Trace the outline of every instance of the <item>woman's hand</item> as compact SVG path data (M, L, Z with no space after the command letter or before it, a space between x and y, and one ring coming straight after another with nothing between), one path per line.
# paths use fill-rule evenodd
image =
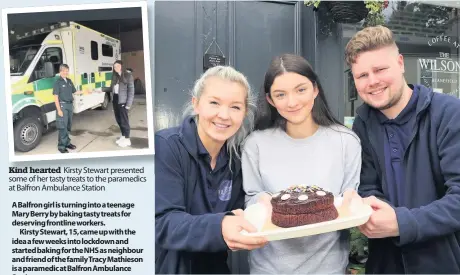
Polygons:
M236 216L225 216L222 222L222 233L224 240L229 248L233 251L242 249L247 250L251 250L259 248L264 246L267 242L266 238L260 237L243 236L240 231L244 230L250 233L257 231L255 227L248 221L244 219L244 215L243 210L240 209L232 211Z
M349 207L353 204L351 203L356 200L356 201L363 202L363 200L359 195L356 190L352 189L347 189L343 194L343 200L342 205Z
M272 211L272 206L271 201L272 197L270 194L266 193L261 193L259 197L258 202L259 203L263 205L267 211L267 219L271 219Z

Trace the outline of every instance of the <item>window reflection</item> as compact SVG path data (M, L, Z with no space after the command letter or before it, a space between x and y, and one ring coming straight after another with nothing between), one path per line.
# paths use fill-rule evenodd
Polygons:
M453 2L427 4L416 1L390 1L388 6L383 12L385 19L385 25L393 31L396 42L404 57L406 81L410 84L421 84L433 88L434 91L444 93L456 97L460 97L459 86L460 65L459 52L460 45L458 9ZM348 71L344 61L345 83L345 116L354 116L356 108L363 103L358 97L354 102L356 92L351 74ZM342 24L342 32L343 46L347 43L355 33L363 28L363 22L355 24Z

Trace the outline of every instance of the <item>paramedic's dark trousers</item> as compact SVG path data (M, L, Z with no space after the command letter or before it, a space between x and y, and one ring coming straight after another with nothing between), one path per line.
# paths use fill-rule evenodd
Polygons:
M62 103L61 101L60 105L63 113L63 117L58 116L57 111L56 112L56 125L59 132L58 137L58 149L61 150L65 150L70 143L70 139L69 134L71 130L72 125L73 105L72 103Z
M130 127L129 122L128 111L125 107L124 108L125 104L119 104L118 101L118 94L114 94L113 103L114 112L115 118L120 129L121 133L121 135L125 137L125 138L129 138L130 136Z

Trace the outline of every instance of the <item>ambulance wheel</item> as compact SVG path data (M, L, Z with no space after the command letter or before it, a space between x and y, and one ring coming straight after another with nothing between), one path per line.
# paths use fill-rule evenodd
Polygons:
M108 108L109 102L109 97L108 93L106 93L104 99L104 100L100 107L101 110L106 110Z
M43 127L40 121L37 117L24 117L15 123L14 128L14 142L16 150L22 152L27 152L35 148L40 142L42 135L43 131Z

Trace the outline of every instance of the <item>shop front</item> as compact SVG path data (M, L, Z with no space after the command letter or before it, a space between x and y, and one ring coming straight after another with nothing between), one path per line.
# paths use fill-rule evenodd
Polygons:
M158 2L155 9L155 61L155 130L178 125L181 117L181 107L188 101L191 87L209 62L206 58L211 55L223 64L233 66L247 76L254 90L260 91L264 75L271 58L282 53L293 53L302 55L312 64L322 83L330 108L338 119L351 127L357 109L362 103L356 91L351 73L345 62L344 49L351 37L367 25L383 24L393 31L395 40L404 59L406 80L410 84L423 84L437 92L447 94L455 98L460 98L459 83L460 70L459 49L460 45L457 2L413 1L358 1L362 7L346 6L345 1L332 4L325 1L302 2L292 1L230 1L204 2ZM366 259L366 238L356 231L352 231L351 267L360 268ZM233 273L248 273L247 252L241 251L233 254L229 262Z
M397 45L404 59L406 81L410 84L421 84L431 88L436 92L448 94L456 98L460 97L459 86L460 65L459 54L460 41L459 36L459 24L458 9L454 6L455 2L447 2L443 4L435 2L431 4L426 2L412 1L404 1L400 2L389 1L387 7L382 10L382 24L392 30ZM343 80L343 110L342 107L344 121L348 124L352 121L356 110L362 103L357 94L352 77L344 61L343 64L344 75ZM341 46L345 46L354 34L363 28L363 22L352 24L342 24L338 34L341 38ZM325 24L319 24L320 29Z

